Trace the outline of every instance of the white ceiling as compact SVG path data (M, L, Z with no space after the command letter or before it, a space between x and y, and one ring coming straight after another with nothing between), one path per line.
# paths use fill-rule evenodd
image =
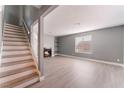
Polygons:
M105 6L100 5L102 6L95 5L97 6L90 5L88 6L84 5L78 6L73 6L67 5L69 6L59 6L44 18L45 22L44 26L45 32L45 33L50 35L59 36L71 34L82 32L84 32L93 30L103 28L115 26L122 25L124 24L124 6L115 6L113 5L107 6L103 5Z

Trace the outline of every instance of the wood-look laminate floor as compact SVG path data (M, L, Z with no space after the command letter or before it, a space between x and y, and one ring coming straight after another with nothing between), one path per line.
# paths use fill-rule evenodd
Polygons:
M100 88L98 87L104 88L108 88L106 87L113 88L124 87L124 67L116 66L105 64L90 61L86 61L80 60L64 57L56 56L57 57L50 58L46 58L45 61L45 79L41 82L35 84L29 87L42 88Z

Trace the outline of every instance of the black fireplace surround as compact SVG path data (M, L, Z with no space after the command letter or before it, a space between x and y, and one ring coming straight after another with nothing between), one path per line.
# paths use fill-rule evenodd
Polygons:
M44 48L44 57L51 57L52 55L52 49L50 48Z

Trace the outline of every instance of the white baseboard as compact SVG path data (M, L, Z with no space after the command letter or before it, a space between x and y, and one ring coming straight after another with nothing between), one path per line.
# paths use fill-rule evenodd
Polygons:
M55 53L54 56L57 56L59 54Z
M80 57L69 55L62 54L58 54L56 55L67 57L73 58L81 60L94 61L95 62L107 64L112 65L124 67L124 65L119 63L117 63L106 61L101 60L91 59Z
M54 55L56 54L52 55L52 57L56 56Z
M43 77L40 77L40 82L44 80L45 78L45 76L41 76Z

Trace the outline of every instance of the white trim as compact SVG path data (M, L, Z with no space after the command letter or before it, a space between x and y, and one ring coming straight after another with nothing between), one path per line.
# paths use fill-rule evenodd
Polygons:
M56 53L53 55L56 56L60 54Z
M45 78L45 76L41 76L43 77L40 77L40 82L44 80Z
M3 37L4 25L5 25L4 20L5 22L4 15L4 8L5 8L2 4L2 8L1 15L2 15L0 19L2 18L1 22L0 26L1 24L0 35L0 44L1 42L0 47L1 47L0 50L0 67L2 63L2 56L3 44Z
M77 59L82 60L92 61L105 64L111 65L124 67L124 65L119 63L115 63L108 61L99 60L86 58L80 57L69 55L62 54L58 54L56 55L67 57L73 58Z

